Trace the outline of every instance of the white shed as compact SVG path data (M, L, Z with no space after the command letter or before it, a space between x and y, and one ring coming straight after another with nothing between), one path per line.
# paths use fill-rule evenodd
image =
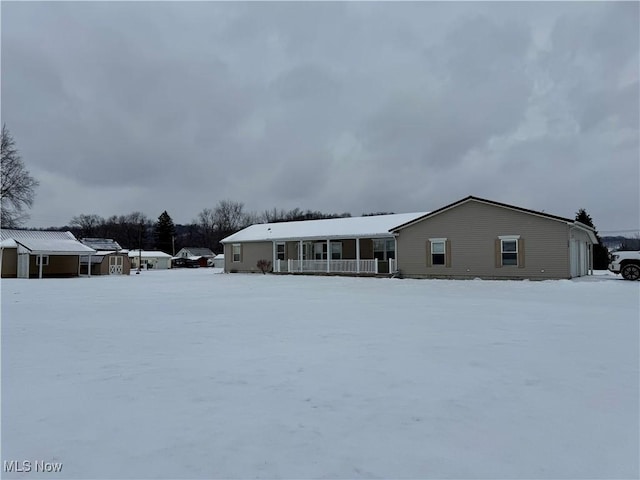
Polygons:
M213 259L213 267L216 268L224 268L224 254L217 254Z
M167 269L171 268L171 255L165 253L161 251L130 250L128 255L131 261L131 270L138 269L139 262L141 262L141 269L146 270L153 270Z

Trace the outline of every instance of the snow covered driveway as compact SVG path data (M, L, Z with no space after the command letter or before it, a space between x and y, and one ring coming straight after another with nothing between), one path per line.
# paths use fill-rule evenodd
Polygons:
M7 478L639 478L639 342L640 284L605 275L574 281L535 282L414 280L243 275L213 275L210 269L145 272L127 277L100 277L59 280L2 280L2 458ZM62 463L62 472L45 474L35 472L36 462ZM23 461L31 462L31 472L16 471Z

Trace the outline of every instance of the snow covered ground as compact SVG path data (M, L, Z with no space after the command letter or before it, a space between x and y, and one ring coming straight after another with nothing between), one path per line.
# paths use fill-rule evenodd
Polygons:
M606 274L577 280L536 282L415 280L213 274L211 269L188 269L127 276L50 280L2 280L2 461L16 461L6 478L639 478L639 341L640 285ZM62 463L62 473L35 473L36 462ZM32 472L15 472L24 460L30 462Z

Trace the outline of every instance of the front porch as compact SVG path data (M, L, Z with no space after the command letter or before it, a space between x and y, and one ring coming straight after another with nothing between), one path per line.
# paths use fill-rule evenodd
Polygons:
M396 271L396 245L395 238L360 238L334 239L307 241L293 241L273 242L273 259L272 264L274 273L292 273L366 275L391 274Z

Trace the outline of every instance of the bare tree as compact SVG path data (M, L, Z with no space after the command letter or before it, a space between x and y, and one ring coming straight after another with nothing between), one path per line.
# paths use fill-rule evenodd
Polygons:
M225 234L234 232L240 229L244 226L244 214L243 209L245 205L241 202L237 202L229 200L222 200L214 210L215 223L217 227L217 230Z
M265 210L262 215L262 218L265 223L270 223L281 222L286 220L287 212L283 209L278 210L275 206L272 210Z
M202 245L211 248L214 246L214 240L216 229L216 220L214 210L209 208L206 208L199 213L197 218L194 222L198 227L198 231Z
M245 212L242 216L240 228L243 228L254 224L263 223L263 216L254 211L249 212Z
M143 248L148 248L149 244L150 235L149 233L153 227L153 223L145 214L138 211L136 211L127 215L118 217L120 225L122 238L122 245L126 248L132 249Z
M106 221L101 216L94 214L81 214L72 218L69 225L73 234L79 238L83 238L100 237Z
M4 124L1 134L1 156L0 175L1 179L0 192L0 222L2 228L13 228L21 226L29 217L24 211L33 205L35 194L35 189L40 183L33 178L25 167L17 149L13 138Z

